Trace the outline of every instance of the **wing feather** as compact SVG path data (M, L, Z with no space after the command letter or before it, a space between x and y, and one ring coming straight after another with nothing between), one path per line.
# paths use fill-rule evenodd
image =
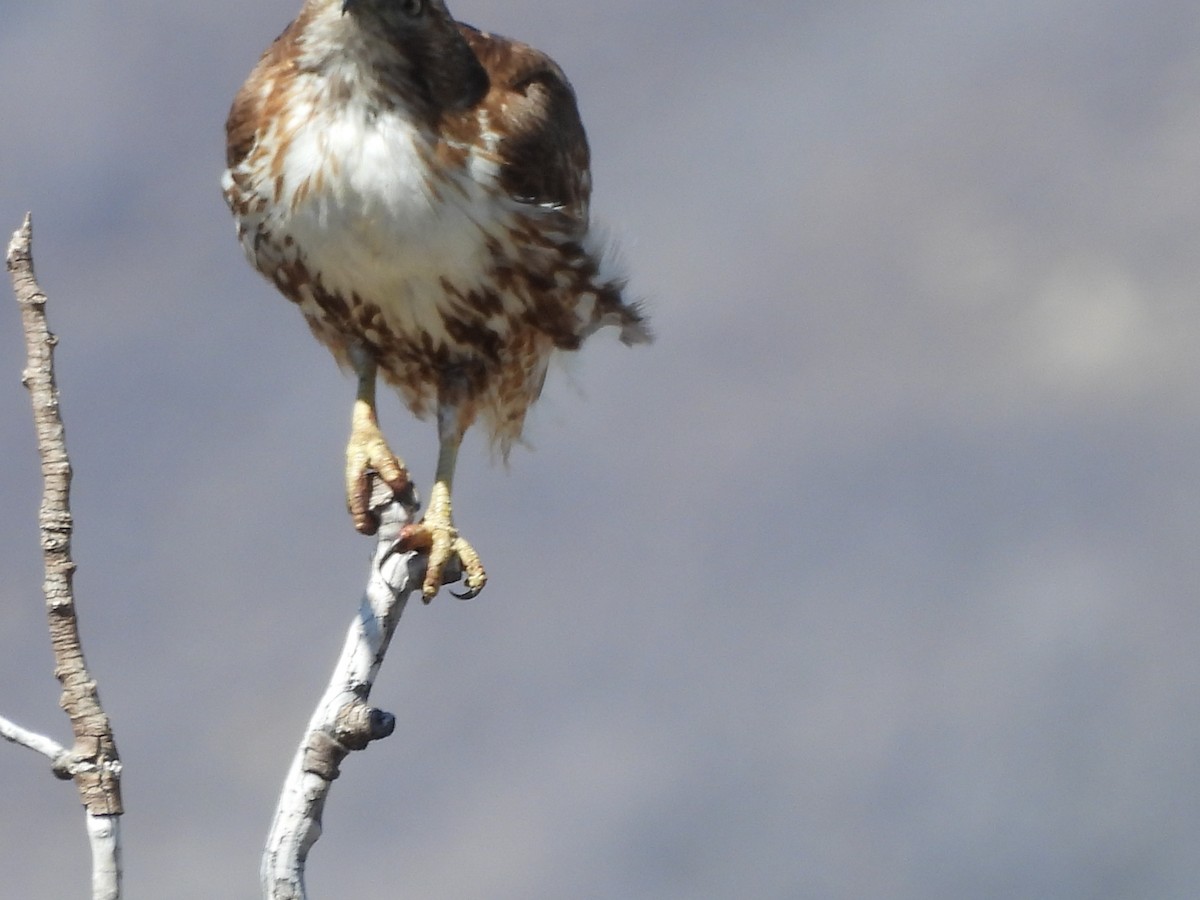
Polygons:
M587 222L590 193L589 148L573 90L561 68L547 55L521 42L479 31L460 22L461 31L489 75L492 86L484 99L493 128L501 135L500 154L502 158L501 183L510 195L526 203L557 206L582 224Z
M231 170L240 164L254 149L264 123L281 114L280 106L283 101L284 94L279 85L294 71L297 37L305 23L306 16L303 11L301 16L291 23L264 52L250 75L236 94L226 121L226 164Z

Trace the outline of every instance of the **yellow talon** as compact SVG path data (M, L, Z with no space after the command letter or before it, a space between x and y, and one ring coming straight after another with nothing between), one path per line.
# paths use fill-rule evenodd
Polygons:
M487 577L479 556L467 540L461 536L452 521L449 488L445 481L437 481L433 489L428 510L421 522L404 527L401 534L400 549L426 551L429 555L422 589L422 600L428 604L442 586L445 567L456 557L461 566L467 591L454 595L462 599L471 599L485 587Z

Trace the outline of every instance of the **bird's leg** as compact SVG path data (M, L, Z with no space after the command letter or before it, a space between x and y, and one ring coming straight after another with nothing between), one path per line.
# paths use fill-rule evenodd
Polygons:
M454 595L462 599L469 599L477 595L485 585L487 576L477 553L455 528L452 518L451 488L459 449L465 428L454 404L440 402L438 411L439 451L435 480L426 512L421 522L406 526L401 535L401 549L427 550L429 555L422 591L423 602L428 603L435 596L443 581L443 569L456 556L461 564L466 592Z
M409 477L402 460L391 451L379 427L376 412L376 386L377 362L364 348L354 348L350 355L357 377L357 391L352 415L351 432L346 453L346 485L348 506L356 529L365 534L374 534L379 525L369 508L371 489L370 475L373 471L397 496L409 486Z

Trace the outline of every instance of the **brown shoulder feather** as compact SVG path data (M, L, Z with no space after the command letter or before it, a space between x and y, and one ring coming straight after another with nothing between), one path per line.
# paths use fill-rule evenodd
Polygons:
M249 77L236 94L226 121L226 164L231 169L242 162L254 147L258 129L263 122L265 107L275 100L271 84L283 70L294 65L296 37L302 25L303 14L283 31L263 54Z
M493 128L501 135L502 184L511 196L530 203L558 205L581 222L586 222L590 194L589 149L573 90L561 68L544 53L517 41L479 31L461 23L459 27L488 74L491 84L485 100Z

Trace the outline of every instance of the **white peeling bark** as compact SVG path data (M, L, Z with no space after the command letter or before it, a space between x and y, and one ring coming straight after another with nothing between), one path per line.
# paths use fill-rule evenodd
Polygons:
M287 774L263 855L261 873L263 896L269 900L303 900L306 896L304 879L307 854L321 834L321 818L326 797L342 761L351 751L364 749L371 741L389 736L394 728L394 716L367 705L369 693L410 593L422 585L424 556L395 550L401 527L416 515L415 499L408 496L402 504L385 492L380 504L372 507L381 516L367 587L327 687L310 720Z
M119 900L121 891L121 876L122 870L120 820L118 815L97 815L89 812L86 817L86 825L92 852L92 900Z
M60 767L65 768L63 764L69 754L66 748L51 738L24 728L0 716L0 737L10 742L30 749L48 758L57 771Z

